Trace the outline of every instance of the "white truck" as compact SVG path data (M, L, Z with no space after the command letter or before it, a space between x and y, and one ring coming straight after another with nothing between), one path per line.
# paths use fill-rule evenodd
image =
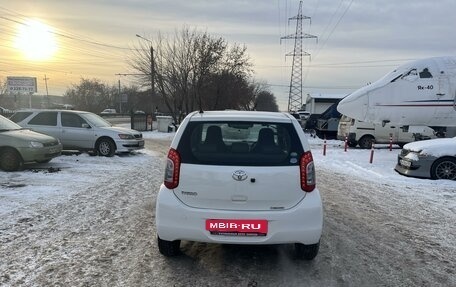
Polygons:
M371 148L373 143L385 144L390 143L390 138L392 139L392 143L402 147L404 144L418 140L430 139L435 137L433 129L426 127L422 127L422 130L415 133L405 132L402 126L387 123L384 125L365 122L350 118L350 117L343 115L339 122L337 138L344 141L347 136L348 146L355 147L358 145L362 148Z

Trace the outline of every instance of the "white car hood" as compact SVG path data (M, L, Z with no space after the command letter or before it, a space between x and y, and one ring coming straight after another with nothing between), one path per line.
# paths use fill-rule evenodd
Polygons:
M414 142L404 145L404 149L407 149L416 152L420 152L424 155L429 155L439 157L448 155L452 156L456 155L456 137L452 138L443 138L427 140Z
M111 126L113 127L101 127L99 128L103 129L119 133L132 134L139 134L141 133L135 130L130 129L116 126Z

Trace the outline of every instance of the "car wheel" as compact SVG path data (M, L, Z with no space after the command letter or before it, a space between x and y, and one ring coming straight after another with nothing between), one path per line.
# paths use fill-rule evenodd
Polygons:
M431 168L431 175L432 179L443 179L456 180L456 159L448 157L444 157L439 159L434 162Z
M365 136L363 136L358 142L359 146L364 149L370 149L372 147L372 143L376 140L375 139L373 136L367 135Z
M0 155L0 169L7 171L16 171L21 169L23 165L23 161L21 156L20 155L16 150L10 148L2 151Z
M298 259L312 260L313 259L317 256L319 250L320 242L317 242L319 243L309 245L305 245L300 243L295 243L295 254Z
M106 138L107 139L102 139L98 141L97 148L98 155L102 156L111 157L115 154L115 146L114 142L110 139Z
M89 156L97 156L98 155L98 151L96 149L88 151Z
M357 142L352 142L348 141L347 144L349 147L353 148L357 146Z
M180 240L170 241L163 240L161 239L157 236L158 247L161 254L168 257L176 256L176 255L180 254Z

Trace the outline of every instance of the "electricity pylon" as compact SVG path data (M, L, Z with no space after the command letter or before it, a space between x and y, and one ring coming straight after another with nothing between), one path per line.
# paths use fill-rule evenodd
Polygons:
M281 39L295 39L294 47L294 51L291 53L287 53L286 56L293 56L293 60L289 93L288 108L288 112L295 112L302 108L302 57L311 55L302 49L302 39L309 38L313 38L317 39L317 36L312 35L303 33L302 28L302 24L303 20L310 20L312 17L304 16L302 14L302 1L300 1L299 8L297 16L292 17L287 20L296 20L296 32L287 36L281 37Z

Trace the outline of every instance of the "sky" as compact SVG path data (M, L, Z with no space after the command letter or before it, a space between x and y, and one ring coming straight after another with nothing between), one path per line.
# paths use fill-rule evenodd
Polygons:
M297 15L299 4L298 0L237 0L229 1L207 0L186 1L130 0L93 0L68 1L46 0L36 1L28 0L14 1L0 0L0 63L0 81L4 82L7 76L28 76L37 78L39 94L61 95L73 85L78 84L81 78L95 78L111 85L130 85L134 79L130 76L120 76L115 74L132 73L126 61L131 53L131 49L140 45L141 40L136 34L152 40L156 39L159 33L170 36L184 27L190 27L217 37L222 37L230 44L245 45L254 66L254 80L267 83L276 97L280 110L286 110L291 73L292 57L284 56L293 51L294 40L280 40L280 38L295 33L296 21L288 21L289 18ZM313 19L303 21L303 32L317 36L319 40L311 39L303 40L303 49L312 55L303 59L303 95L310 93L335 94L347 94L379 78L399 65L411 60L435 56L454 55L456 41L454 37L456 2L452 0L443 0L436 2L420 0L389 0L381 1L365 0L303 0L303 14ZM45 46L45 50L54 51L48 59L34 60L24 54L25 46L33 51L38 51L41 45L50 41L43 36L18 46L17 42L22 27L29 26L29 19L34 19L49 26L56 44Z

